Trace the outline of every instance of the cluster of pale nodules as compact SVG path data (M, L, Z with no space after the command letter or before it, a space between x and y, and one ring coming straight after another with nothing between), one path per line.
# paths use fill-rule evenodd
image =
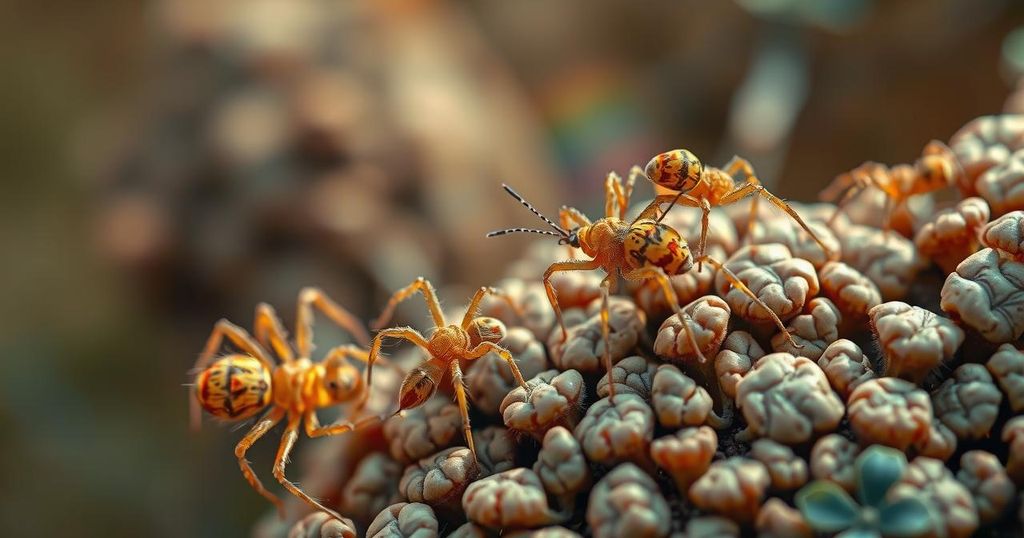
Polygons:
M691 317L699 355L654 283L633 285L610 303L609 340L614 398L603 372L599 274L563 273L553 279L569 331L563 342L539 277L550 262L567 256L566 247L541 243L531 249L497 285L510 295L520 311L498 300L484 302L481 314L501 319L509 328L503 345L512 352L530 388L518 387L502 359L492 354L467 365L466 383L472 404L477 459L464 446L459 412L449 394L438 394L424 406L387 421L380 432L358 432L319 453L304 483L353 519L339 526L316 513L292 528L293 536L471 536L735 536L752 531L765 536L812 536L811 528L788 499L811 479L831 480L852 493L857 489L854 461L867 446L881 444L906 452L911 462L888 496L920 498L931 510L931 536L963 537L1023 510L1011 505L1024 483L1024 241L1024 116L998 116L975 119L948 141L962 168L948 188L913 196L887 210L885 195L869 186L837 215L833 204L792 204L820 237L840 255L831 261L791 219L764 205L751 227L746 206L711 213L707 248L787 324L796 346L775 328L769 315L709 266L673 278L674 289ZM694 245L700 231L700 211L675 207L664 220ZM1001 440L1006 449L986 451Z

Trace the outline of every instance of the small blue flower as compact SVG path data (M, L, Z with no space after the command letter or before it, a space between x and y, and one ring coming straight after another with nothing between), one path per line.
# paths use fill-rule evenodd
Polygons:
M904 454L891 448L876 445L870 447L859 456L855 463L859 504L843 489L834 482L822 480L816 481L802 488L796 495L795 502L807 522L815 531L830 533L841 532L840 538L867 538L871 537L908 538L921 535L932 528L932 522L927 508L918 498L907 498L892 502L886 500L886 495L893 484L899 480L908 464Z

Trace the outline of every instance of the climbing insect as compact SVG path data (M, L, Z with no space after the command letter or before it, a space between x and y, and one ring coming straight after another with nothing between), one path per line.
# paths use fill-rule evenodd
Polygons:
M408 286L396 292L390 299L385 309L372 325L375 330L383 328L391 318L397 305L418 292L422 293L436 329L428 339L411 327L399 327L380 330L373 340L368 359L367 382L369 387L373 364L379 356L384 338L404 339L423 349L429 354L429 358L408 373L399 390L399 412L421 406L435 393L446 373L450 373L458 405L462 418L465 440L475 460L476 455L469 417L469 409L460 361L478 359L490 352L496 353L508 363L515 380L520 386L526 388L526 383L511 353L499 344L506 336L506 327L499 319L475 316L481 303L488 294L503 298L517 313L519 309L509 296L494 288L481 287L472 298L460 324L447 324L433 286L421 276Z
M602 281L602 304L601 308L602 334L605 345L604 361L612 397L614 393L609 343L608 296L615 291L619 276L632 281L655 279L662 289L672 309L682 322L686 336L702 363L706 360L698 347L691 325L695 322L681 308L669 278L689 271L695 262L706 262L718 268L729 282L766 310L785 334L790 335L779 318L729 270L718 261L707 255L693 259L687 243L676 230L661 222L665 212L658 216L660 204L667 200L657 199L650 204L632 221L624 220L636 174L631 174L625 186L616 174L610 173L606 182L606 216L593 223L581 211L564 206L560 213L563 222L575 225L570 231L556 224L541 213L508 185L502 185L508 193L551 227L555 231L520 228L512 228L488 233L487 238L515 232L529 232L559 237L559 242L582 250L591 260L555 262L544 272L543 283L550 303L554 310L565 341L568 336L551 278L555 272L603 269L607 275Z
M785 212L800 225L824 252L829 259L836 259L837 255L828 248L789 204L763 187L748 160L734 156L723 169L705 167L693 153L685 149L677 149L659 154L651 159L643 170L643 174L653 183L675 193L659 195L655 199L654 204L670 202L698 208L703 211L701 234L698 246L698 258L703 256L706 248L710 208L733 204L753 195L748 223L748 238L751 234L758 211L758 202L761 197ZM741 171L747 176L743 182L737 182L733 176Z
M892 214L913 196L930 193L955 185L964 173L963 169L953 151L940 141L934 140L926 145L920 158L912 165L903 164L890 167L874 162L867 162L848 172L837 176L833 181L821 194L822 200L831 201L839 199L836 210L828 222L829 226L842 213L848 204L869 187L874 187L886 195L883 230L889 231Z
M317 309L353 336L363 348L369 343L368 333L356 318L316 288L304 288L299 295L296 324L296 345L293 349L274 309L264 302L257 306L254 327L255 340L247 331L225 319L218 321L195 365L194 395L190 400L190 412L193 429L198 429L201 422L201 410L226 421L241 422L270 407L236 446L235 454L244 477L255 490L277 507L281 518L285 517L284 502L264 487L244 456L249 448L279 422L285 420L286 425L273 466L273 476L291 493L313 507L340 519L340 515L319 503L286 478L285 469L301 424L310 438L342 434L367 426L381 418L373 416L321 426L316 413L318 409L338 404L354 402L354 406L341 416L355 417L362 410L369 396L368 385L363 383L362 372L349 361L368 362L368 353L356 345L341 345L330 350L322 362L314 363L309 358L313 348L313 307ZM242 353L218 355L225 337ZM272 350L279 362L273 360L268 350Z

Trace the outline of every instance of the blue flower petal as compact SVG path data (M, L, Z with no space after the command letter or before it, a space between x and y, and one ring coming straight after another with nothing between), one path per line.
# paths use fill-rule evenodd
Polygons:
M931 529L934 523L926 505L917 498L910 497L891 503L887 503L879 509L880 529L886 536L894 538L908 538L920 535Z
M903 453L894 449L878 445L874 445L865 450L857 459L855 464L858 484L858 497L864 505L877 507L881 505L888 490L902 475L907 465L906 457Z
M849 528L855 524L859 518L860 508L844 489L832 482L819 480L807 485L798 492L795 498L795 503L810 526L815 530L821 532L835 532Z

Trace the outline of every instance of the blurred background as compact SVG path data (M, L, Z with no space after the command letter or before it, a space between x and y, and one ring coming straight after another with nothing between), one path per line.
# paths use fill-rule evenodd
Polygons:
M376 314L390 291L423 274L455 305L469 289L495 281L527 243L527 238L484 240L488 229L538 223L500 190L500 182L510 182L547 213L566 203L599 215L604 177L670 148L686 147L714 166L736 153L748 157L770 189L787 198L810 201L832 177L864 161L912 162L931 138L946 139L973 117L1024 105L1024 98L1010 98L1024 64L1024 3L1012 0L739 0L727 2L517 1L171 0L43 3L12 0L1 20L0 83L0 365L0 529L5 536L243 536L269 507L240 477L231 449L243 432L212 424L196 435L187 429L187 374L215 321L223 316L249 328L258 301L272 302L290 327L298 289L318 284L364 319ZM258 444L250 458L267 480L275 441ZM322 331L321 349L342 336Z

